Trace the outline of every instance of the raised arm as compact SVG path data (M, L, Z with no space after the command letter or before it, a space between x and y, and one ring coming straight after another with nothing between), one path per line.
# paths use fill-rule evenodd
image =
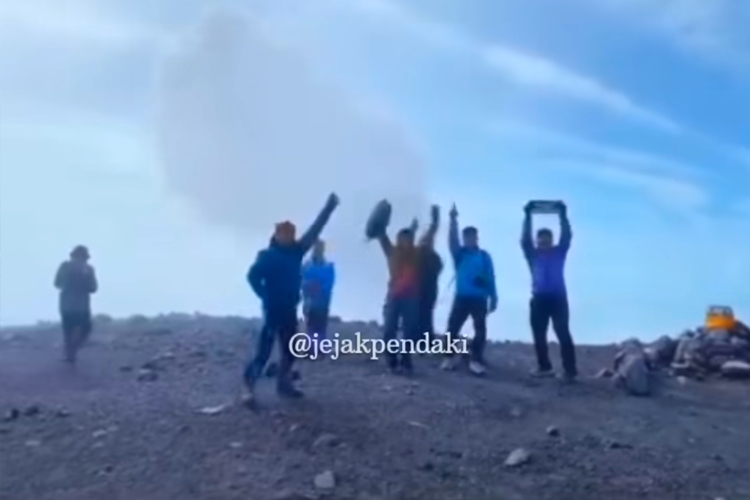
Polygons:
M450 214L450 219L448 235L448 239L449 249L455 263L456 261L457 263L460 253L461 246L459 241L458 228L457 214L456 209L454 204Z
M304 254L308 251L319 237L339 202L338 198L335 194L331 194L325 205L312 224L299 239L299 244Z
M439 224L439 206L433 205L431 213L431 220L427 230L424 235L420 239L419 245L433 246L435 237L438 230Z
M525 257L528 262L530 262L533 256L534 248L532 237L532 218L530 210L528 206L525 209L525 214L523 223L521 239L520 243Z
M256 295L262 300L265 298L265 281L266 251L260 251L257 256L255 261L248 271L247 276L247 280Z
M567 253L570 247L572 238L572 232L570 223L567 214L567 210L564 204L560 211L560 224L561 228L560 239L558 245L558 247L562 252Z
M387 259L391 257L393 251L393 247L392 243L390 239L384 230L383 233L377 236L378 241Z

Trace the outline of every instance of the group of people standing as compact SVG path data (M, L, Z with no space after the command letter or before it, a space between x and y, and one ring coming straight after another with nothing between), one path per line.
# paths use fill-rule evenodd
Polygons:
M298 398L304 395L293 385L292 368L295 358L289 344L297 329L297 310L301 298L308 334L325 339L335 275L334 264L326 260L320 235L340 200L333 193L313 224L300 239L296 239L294 225L287 221L278 224L268 247L260 252L248 273L248 282L262 302L265 322L256 352L245 370L246 403L253 404L255 385L269 360L275 337L280 341L281 357L277 378L277 392L284 397ZM433 317L438 295L438 283L444 264L434 245L440 222L440 208L432 206L430 225L421 237L417 238L418 222L397 232L395 242L388 236L386 226L376 236L387 261L389 276L383 314L383 340L387 342L402 333L403 338L417 340L422 336L435 334ZM577 377L575 350L569 328L569 313L564 274L564 267L572 236L565 205L560 202L555 206L562 226L559 241L555 246L552 230L539 229L534 240L532 233L533 202L526 205L521 246L532 275L533 287L530 308L530 320L538 364L532 375L536 377L554 376L548 353L547 331L550 320L560 343L564 369L563 380L572 381ZM496 310L498 301L493 261L489 253L480 247L478 229L470 226L459 231L458 213L454 204L449 213L448 243L456 275L455 293L447 327L452 336L458 336L466 321L472 319L474 330L468 367L471 373L480 376L486 373L484 354L487 337L487 316ZM387 352L386 357L388 367L393 373L409 375L414 372L410 352ZM452 371L457 365L455 357L447 352L440 367ZM303 263L304 255L313 248L311 259Z
M339 203L339 197L332 193L310 228L298 238L295 225L288 221L277 224L268 246L259 252L247 275L249 284L262 303L264 324L255 353L244 371L245 399L248 404L253 404L255 384L263 374L277 337L281 352L277 378L277 392L283 397L298 398L304 395L294 384L292 368L295 360L290 343L298 328L298 309L301 298L308 334L325 338L336 274L334 265L325 258L325 244L319 237ZM398 231L394 242L389 237L385 226L376 236L387 260L389 277L383 313L383 335L386 342L397 337L399 330L404 338L416 340L425 335L434 336L433 314L437 302L439 277L445 266L434 245L440 222L440 208L432 206L430 225L422 236L417 238L418 222ZM552 209L559 214L561 230L557 246L550 229L540 229L532 237L532 218L535 208L531 201L526 208L520 245L532 275L532 295L530 303L530 321L537 358L537 368L531 373L538 378L555 375L548 355L547 332L550 320L559 341L564 371L563 380L572 381L577 375L575 349L569 328L569 311L564 274L565 263L572 237L566 206L557 201ZM471 373L480 376L486 373L484 353L487 337L487 316L497 309L498 300L493 261L489 253L480 247L478 228L468 226L459 231L458 213L454 204L449 213L448 243L455 272L455 292L446 330L456 338L468 319L472 319L474 330L468 367ZM87 247L77 246L58 268L53 284L60 290L59 307L64 335L66 361L74 364L78 350L90 335L92 327L90 297L99 287ZM395 373L409 375L414 371L410 352L387 353L388 368ZM457 367L455 356L448 353L440 366L446 371ZM311 258L303 263L306 254L312 250Z

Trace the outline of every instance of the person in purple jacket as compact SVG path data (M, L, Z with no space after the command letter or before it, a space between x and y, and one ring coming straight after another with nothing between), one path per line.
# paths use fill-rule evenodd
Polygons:
M564 372L563 378L567 381L573 381L577 375L575 348L569 328L569 309L564 274L564 268L572 237L571 228L565 204L561 202L559 209L561 232L558 244L554 246L552 230L544 228L538 230L536 236L536 245L532 240L532 203L527 204L524 209L525 215L521 240L521 246L532 275L533 290L530 305L530 321L533 334L538 366L532 374L537 377L545 377L554 375L548 352L547 332L550 319L559 342Z

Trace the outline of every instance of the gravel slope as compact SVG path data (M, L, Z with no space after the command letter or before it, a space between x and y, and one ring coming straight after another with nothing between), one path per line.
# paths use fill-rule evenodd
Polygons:
M386 374L383 363L352 356L343 359L299 362L306 399L292 403L276 399L271 379L261 385L263 408L253 413L235 404L241 371L255 323L244 319L179 315L149 320L142 318L99 325L75 370L60 362L59 333L54 325L3 331L0 346L0 411L7 417L0 425L0 497L15 500L182 500L331 498L336 499L510 500L519 499L554 500L619 499L750 499L750 384L717 380L684 383L664 377L655 396L641 399L620 394L608 381L590 377L613 359L613 347L584 347L579 352L583 381L567 387L554 380L531 381L525 375L533 360L530 346L510 343L493 344L487 356L492 368L486 379L477 379L464 372L446 373L437 370L438 359L427 357L417 359L417 375L410 380ZM531 453L529 461L514 468L503 465L508 455L520 447ZM331 470L336 484L331 490L315 487L315 476ZM201 408L227 406L211 416L200 412ZM334 327L352 332L367 325L347 324Z

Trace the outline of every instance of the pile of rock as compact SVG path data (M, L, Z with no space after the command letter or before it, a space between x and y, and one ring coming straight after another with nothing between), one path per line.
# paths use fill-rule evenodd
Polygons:
M670 365L672 372L681 376L705 376L712 373L719 373L726 377L737 378L750 378L750 328L739 322L733 330L708 331L704 328L684 332L678 339L676 351Z
M634 338L624 342L615 358L613 371L604 370L608 376L612 376L618 386L633 395L647 395L651 393L651 372L663 368L668 369L674 376L689 377L701 379L714 373L728 378L750 379L750 328L738 321L733 330L708 330L702 327L684 332L676 339L665 336L650 344L645 346Z

